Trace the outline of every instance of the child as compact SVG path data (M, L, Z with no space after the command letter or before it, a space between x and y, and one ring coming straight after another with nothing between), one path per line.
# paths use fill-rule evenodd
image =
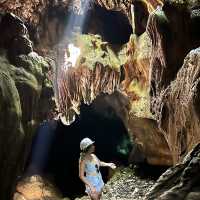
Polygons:
M102 193L102 191L104 184L99 168L100 166L113 168L114 170L117 166L113 163L106 163L99 160L94 153L95 151L94 141L88 138L84 138L80 143L81 154L79 162L79 176L80 178L84 183L86 187L86 192L91 199L92 200L100 200Z

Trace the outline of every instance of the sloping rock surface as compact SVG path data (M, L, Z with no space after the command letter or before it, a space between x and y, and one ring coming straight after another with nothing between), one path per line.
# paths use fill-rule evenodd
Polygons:
M182 200L196 200L200 199L200 191L199 182L200 178L199 174L200 166L200 146L199 144L184 158L183 162L167 170L158 180L155 185L151 188L149 193L147 194L145 199L148 200L152 200L156 199L163 200L175 200L173 199Z

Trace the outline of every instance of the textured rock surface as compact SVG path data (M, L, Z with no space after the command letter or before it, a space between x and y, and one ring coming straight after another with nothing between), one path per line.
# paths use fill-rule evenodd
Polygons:
M176 79L163 93L161 97L160 112L159 119L160 125L169 144L170 150L172 151L173 159L174 164L178 161L200 141L199 128L199 121L200 117L199 106L199 100L200 90L199 86L200 72L200 49L198 48L190 52L185 59L183 66L179 71Z
M0 22L0 30L2 33L0 41L0 47L8 50L8 54L7 54L10 61L12 62L15 57L21 54L27 54L33 51L31 42L29 39L28 31L24 24L22 20L15 15L14 14L6 13L2 18Z
M0 11L3 12L12 12L23 19L30 22L34 24L38 24L41 18L41 15L44 11L49 5L50 3L53 7L54 6L61 4L64 7L69 6L69 2L68 0L64 0L60 1L59 2L55 0L51 1L46 0L42 1L34 0L28 0L17 1L13 2L12 0L7 0L9 1L1 1L0 4ZM79 5L78 3L77 5Z
M61 60L66 56L62 55L67 53L64 48L60 54L61 57L59 67L57 74L58 93L58 97L57 99L62 119L65 124L69 124L75 120L75 114L79 114L80 105L82 101L86 104L90 104L100 93L106 93L110 94L119 88L120 80L120 74L119 67L123 61L123 58L121 61L110 48L107 43L102 41L98 36L87 35L83 35L78 37L76 42L81 49L81 53L75 67L66 68L65 60Z
M150 164L153 165L169 166L172 165L172 157L167 143L163 135L158 128L155 120L146 118L139 118L132 116L129 120L128 125L129 123L129 130L132 139L136 144L131 152L129 157L129 161L135 163L141 163L145 161Z
M125 81L123 82L124 86L124 88L128 88L132 80L137 80L135 81L140 82L141 86L145 86L148 87L149 83L149 71L150 59L151 43L150 39L146 32L141 35L142 36L137 37L136 35L131 35L129 43L127 45L127 54L128 58L127 61L124 66L125 72Z
M151 95L152 111L156 111L156 99L160 99L156 97L158 97L163 89L164 89L169 85L172 80L174 80L178 71L181 67L184 59L188 52L192 49L198 46L200 41L198 29L195 29L199 22L198 14L200 10L191 10L179 2L172 2L170 3L165 3L162 9L158 8L154 13L152 13L149 19L147 30L152 41L152 56L150 70L151 68L151 89L150 93Z
M192 98L198 98L198 88L195 92L193 88L198 81L198 70L199 64L198 51L193 51L186 59L184 65L183 64L184 59L188 52L195 47L198 47L200 43L199 31L196 27L200 25L199 14L199 9L191 8L191 4L186 4L185 2L173 1L166 1L162 9L158 9L150 16L147 28L149 34L152 41L152 57L150 67L150 85L151 111L153 112L166 139L173 156L173 164L177 163L180 159L186 153L199 141L199 137L197 133L193 133L198 129L195 125L199 119L193 114L188 113L198 113L193 106L194 104ZM195 72L194 76L190 73ZM176 81L171 84L174 79Z
M4 31L0 40L1 48L5 48L0 50L0 96L0 107L1 111L0 116L0 166L1 164L0 176L2 183L0 186L0 198L7 200L10 196L17 177L23 169L24 162L30 147L31 139L33 135L35 128L41 120L48 118L49 113L54 104L51 98L53 94L52 86L48 79L48 75L43 75L49 71L49 64L41 57L32 51L32 46L28 39L27 30L21 20L15 16L7 14L2 19L0 24L1 30L4 26ZM24 37L26 42L24 43L19 40L20 37ZM16 40L20 43L15 43Z
M165 138L158 128L157 124L152 115L150 111L149 82L149 72L151 52L151 45L150 38L145 31L141 36L132 35L128 44L128 60L124 66L125 72L125 79L122 83L122 87L126 92L131 101L131 111L128 123L129 132L133 140L137 145L133 147L133 149L130 155L129 161L135 163L146 162L153 165L164 165L168 166L172 164L172 157L167 143Z
M167 170L158 180L155 185L151 188L149 193L147 194L145 199L148 200L152 200L156 199L163 200L175 200L173 199L182 200L195 200L200 199L200 190L199 183L200 175L199 177L200 163L200 146L199 144L184 158L183 162Z
M128 44L127 45L127 61L124 65L125 78L121 85L122 90L124 90L130 99L132 104L131 107L131 111L132 109L134 115L138 117L152 117L151 112L150 114L149 93L149 75L150 55L151 45L150 40L147 34L145 33L138 37L136 35L132 35Z
M15 66L10 64L3 54L1 52L0 58L1 62L0 66L1 82L0 86L1 88L1 97L0 104L1 112L0 117L1 121L0 126L0 161L1 165L0 176L3 183L0 187L0 195L1 199L8 199L12 186L16 180L16 176L20 173L23 167L25 157L29 150L32 136L36 127L41 120L47 118L53 104L51 98L52 92L52 88L45 83L45 76L41 78L45 66L44 61L37 55L21 56L21 61L26 62L26 65ZM44 95L49 90L51 90L50 95Z
M16 189L16 191L14 195L13 200L36 200L34 199L41 200L47 200L45 199L52 200L61 200L62 198L62 196L58 190L47 180L46 180L40 176L35 176L37 175L25 178L19 182L18 183Z
M38 23L40 19L41 15L40 14L49 6L56 6L69 7L76 12L79 13L81 12L81 2L80 0L76 0L72 2L68 0L63 0L59 1L53 0L47 0L41 1L41 2L37 0L19 1L13 2L12 0L4 1L4 0L0 2L1 11L5 12L5 11L14 13L20 17L34 23ZM132 0L125 1L121 0L113 1L115 0L104 1L106 0L94 0L93 2L97 3L102 6L108 9L117 10L122 10L127 13L129 13L130 7ZM148 1L143 2L147 3L150 8L151 9L162 3L162 0L152 0Z

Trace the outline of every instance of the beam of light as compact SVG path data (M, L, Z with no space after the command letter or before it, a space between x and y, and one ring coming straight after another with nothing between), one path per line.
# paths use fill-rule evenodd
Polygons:
M51 146L53 142L54 134L55 131L57 126L57 122L54 120L50 121L47 121L42 123L38 129L36 134L36 138L33 140L31 156L26 170L25 173L26 176L29 176L37 174L41 174L45 168L47 164L49 157L49 153Z
M63 38L60 41L57 46L57 66L55 70L55 77L54 86L57 100L60 92L58 88L59 83L62 79L61 77L64 69L65 72L69 66L75 66L76 61L81 52L72 43L71 45L74 35L75 37L75 33L82 33L83 28L86 17L88 17L88 10L92 5L93 0L79 0L80 4L80 9L76 8L75 1L72 2L72 8L68 17L66 26L64 32ZM70 54L71 55L67 55L67 47L68 45L68 50Z
M68 21L67 26L65 30L64 39L65 41L65 38L72 38L73 40L73 34L77 32L80 33L82 33L83 28L85 20L87 16L88 12L88 10L92 1L93 0L80 0L80 9L77 9L73 11L77 14L71 13L71 14ZM69 57L65 52L64 59L63 67L62 65L61 68L67 70L68 67L74 67L78 58L80 54L81 53L79 48L74 45L73 43L69 43L68 45ZM62 42L64 42L63 40Z
M60 105L60 99L65 100L61 102L65 102L66 98L68 98L66 90L66 84L69 80L68 72L69 72L72 67L76 66L76 62L81 53L80 49L73 44L73 42L77 33L82 34L86 18L89 17L89 10L92 7L94 0L78 0L79 4L76 10L77 1L73 0L75 1L72 1L72 6L68 14L66 27L65 27L63 36L57 46L57 66L55 69L55 75L54 88L56 96L56 104L59 109L60 114L62 115L64 114L63 107L66 107L66 110L68 113L67 108L68 105Z
M74 67L76 64L76 62L80 54L81 53L80 48L76 47L73 43L71 43L68 45L69 55L68 57L65 53L65 62L64 67L66 71L67 69L67 68L71 66Z

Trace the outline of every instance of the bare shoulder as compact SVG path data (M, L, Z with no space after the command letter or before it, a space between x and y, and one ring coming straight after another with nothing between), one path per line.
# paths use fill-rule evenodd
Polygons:
M93 158L94 159L99 161L99 159L95 154L91 154Z
M95 154L91 154L92 158L97 158L97 156Z

